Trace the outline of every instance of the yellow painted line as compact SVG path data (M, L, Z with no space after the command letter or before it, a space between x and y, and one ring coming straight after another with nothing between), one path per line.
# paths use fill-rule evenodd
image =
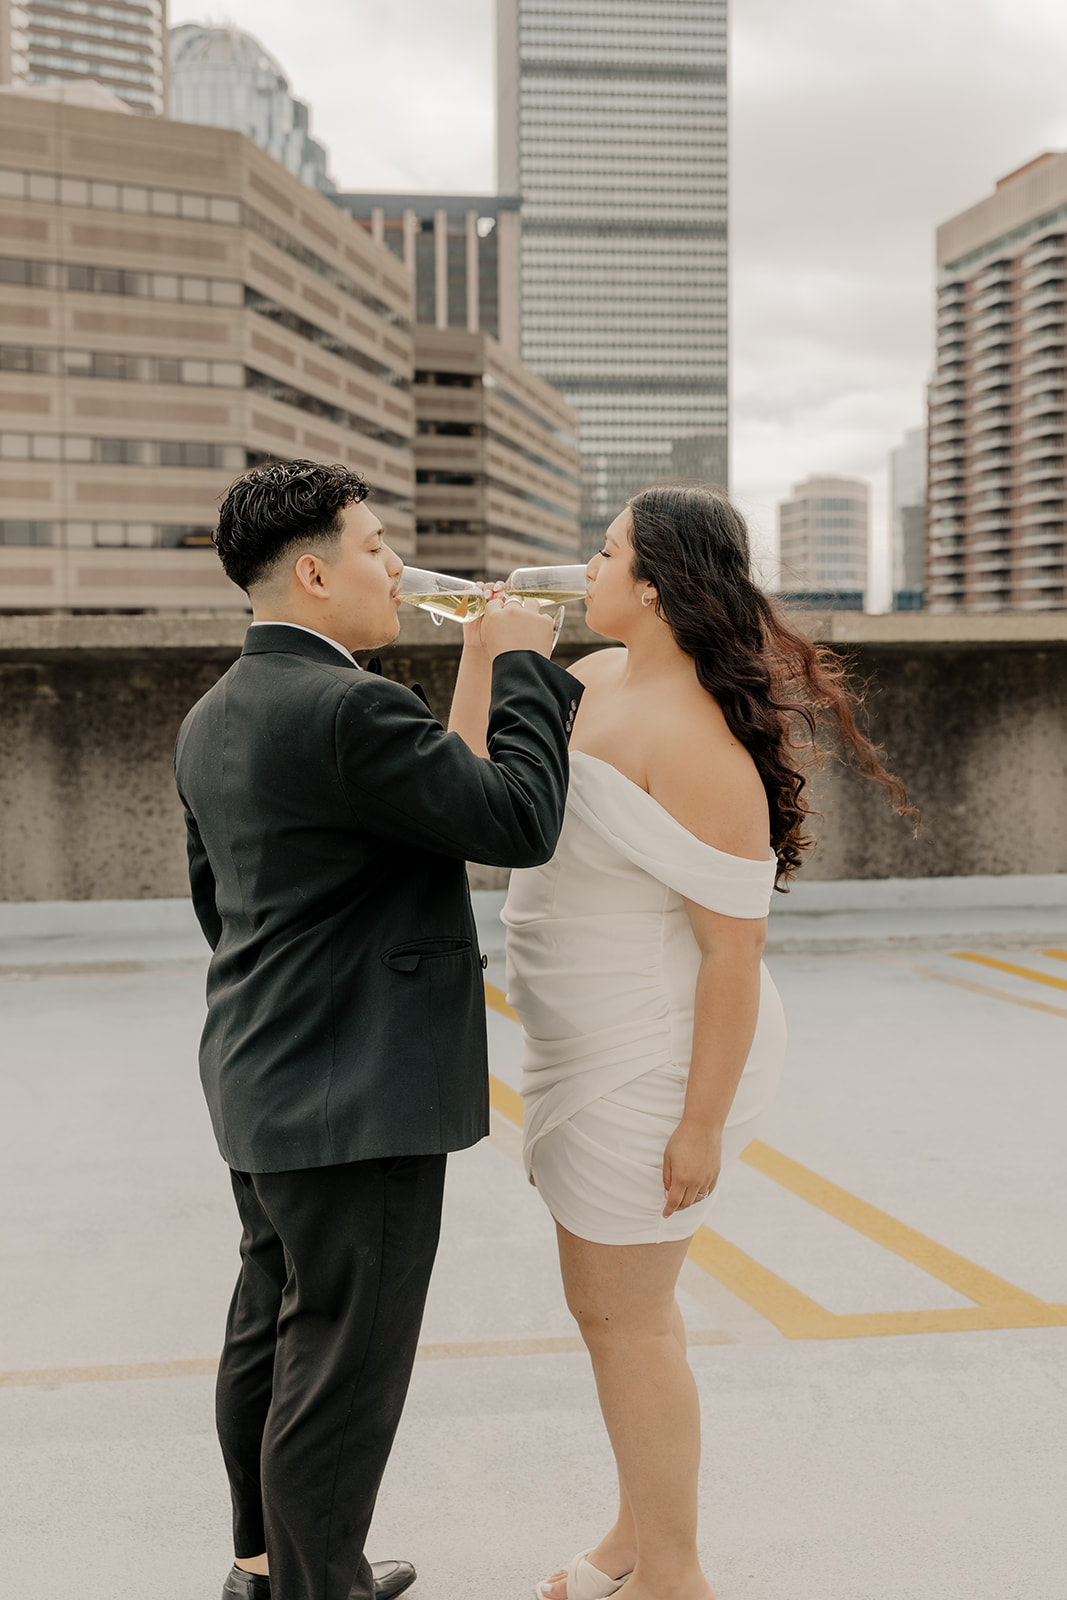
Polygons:
M1016 1311L1011 1306L937 1309L914 1312L867 1313L838 1315L829 1314L826 1327L818 1331L807 1331L790 1337L830 1339L920 1334L1030 1329L1067 1326L1067 1305L1048 1305L1039 1302L1035 1311Z
M1028 1009L1067 1018L1067 1008L1010 993L989 985L972 982L959 977L925 968L915 964L894 961L888 964L904 966L929 979L971 993ZM879 957L885 961L889 958Z
M504 992L489 982L485 982L484 986L487 1005L513 1022L519 1023L519 1017L512 1007L508 1004Z
M926 979L1006 1003L1062 1017L1067 1017L1067 1008L1031 998L1020 996L989 984L981 984L951 973L936 970L931 967L895 954L872 952L868 958L903 971L907 971Z
M517 1091L491 1074L490 1081L490 1105L521 1129L523 1125L523 1108L521 1096ZM486 981L484 985L487 1005L512 1021L518 1023L520 1018L508 1004L503 991Z
M474 1341L418 1345L416 1361L432 1361L533 1356L547 1354L578 1353L586 1350L583 1342L578 1336L564 1336L492 1341Z
M584 1353L587 1347L578 1336L563 1336L525 1339L420 1345L417 1350L416 1361L525 1357L549 1354ZM696 1345L716 1345L738 1343L737 1337L717 1330L687 1333L687 1342Z
M1063 961L1067 961L1067 951L1055 949L1048 949L1041 952L1044 956Z
M193 1359L154 1362L107 1364L79 1367L0 1372L0 1388L36 1385L48 1386L69 1384L211 1376L217 1372L217 1359Z
M523 1124L523 1107L521 1095L512 1088L491 1074L489 1081L491 1106L520 1128Z
M218 1363L214 1358L163 1362L114 1364L94 1366L0 1372L0 1388L41 1387L87 1383L216 1376ZM417 1346L416 1361L437 1361L528 1357L546 1355L584 1353L587 1347L578 1336L424 1344ZM690 1345L711 1346L738 1343L736 1336L717 1330L688 1332L687 1341Z
M819 1337L818 1331L832 1314L728 1241L708 1228L700 1227L691 1242L687 1257L769 1321L789 1338Z
M1067 980L1029 968L972 952L952 952L954 958L978 964L1063 991L1067 991Z
M759 1313L790 1340L832 1339L1067 1326L1067 1305L1047 1305L1028 1296L1022 1302L1006 1302L998 1305L895 1312L844 1314L832 1313L710 1229L700 1228L692 1241L688 1257Z
M1011 1306L1033 1310L1045 1306L1042 1301L971 1262L760 1141L753 1140L739 1158L795 1195L928 1274L982 1307Z
M943 1246L756 1139L747 1146L740 1158L775 1183L975 1302L974 1307L875 1313L840 1314L829 1311L727 1240L704 1226L698 1229L691 1242L687 1257L792 1340L830 1339L1067 1326L1067 1305L1050 1305ZM490 1075L490 1103L517 1126L522 1126L522 1100L514 1089ZM504 1015L519 1020L498 989L486 983L487 1003ZM946 977L944 981L1006 999L999 992ZM1066 1016L1067 1012L1038 1002L1021 1002ZM697 1336L692 1343L708 1342Z

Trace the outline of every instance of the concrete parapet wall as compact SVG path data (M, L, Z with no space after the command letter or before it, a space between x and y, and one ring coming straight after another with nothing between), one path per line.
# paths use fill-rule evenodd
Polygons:
M804 869L802 881L1067 873L1067 614L977 617L831 615L808 618L809 630L845 652L867 685L870 728L925 815L919 838L889 810L879 790L832 763L815 779L814 794L823 813L817 850ZM238 615L10 616L0 618L0 901L167 898L187 893L182 821L170 771L174 738L185 712L238 654L247 621ZM437 630L425 614L407 612L399 643L383 656L390 677L421 682L439 715L446 715L458 659L459 633L449 623ZM557 654L564 665L600 643L576 617L567 621ZM498 876L475 873L478 887L497 887Z

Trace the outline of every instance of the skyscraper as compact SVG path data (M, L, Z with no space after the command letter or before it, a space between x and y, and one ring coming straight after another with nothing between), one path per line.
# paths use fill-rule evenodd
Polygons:
M498 0L498 189L522 197L520 256L520 350L524 360L565 395L578 412L582 470L583 549L591 551L627 496L651 480L668 476L726 483L727 470L727 0Z
M279 63L253 36L229 25L184 24L170 30L170 114L175 120L228 128L244 133L301 181L332 197L337 187L328 174L328 155L324 147L310 136L309 107L291 94L289 82Z
M778 505L782 595L792 599L801 594L814 605L825 604L861 609L866 585L869 506L869 486L862 480L841 477L813 476L793 486L791 498Z
M1049 610L1067 605L1064 456L1067 434L1064 409L1067 254L1067 153L1048 153L999 181L993 194L938 228L937 371L930 395L926 602L932 611Z
M921 609L923 586L927 438L925 427L905 431L903 444L889 453L889 523L893 602L894 610Z
M89 4L82 0L0 0L0 84L83 83L94 80L104 85L137 112L165 115L167 103L166 0L113 0Z

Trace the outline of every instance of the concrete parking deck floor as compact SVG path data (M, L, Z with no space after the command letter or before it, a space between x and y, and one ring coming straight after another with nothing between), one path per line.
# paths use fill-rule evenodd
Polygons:
M876 920L852 954L811 948L770 960L788 1012L792 1042L783 1093L761 1140L732 1173L683 1273L682 1298L704 1413L703 1551L720 1600L1054 1600L1067 1596L1065 1405L1067 1382L1067 1175L1067 924L1041 919L1032 944L971 941L954 948L879 942ZM205 961L197 946L175 928L164 935L6 939L0 947L2 1278L0 1321L0 1468L5 1486L0 1585L5 1600L215 1599L230 1558L225 1483L212 1431L212 1369L236 1265L238 1233L226 1176L212 1144L195 1069ZM409 1404L380 1499L370 1554L410 1556L421 1569L415 1600L505 1600L597 1536L610 1512L611 1465L590 1375L559 1292L552 1224L517 1163L518 1028L506 1013L495 931L487 924L489 1022L495 1083L493 1139L451 1161L444 1235Z

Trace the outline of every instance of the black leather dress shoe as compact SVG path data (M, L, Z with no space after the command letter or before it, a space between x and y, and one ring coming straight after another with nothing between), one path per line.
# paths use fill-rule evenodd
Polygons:
M393 1600L409 1588L414 1582L417 1576L416 1570L410 1562L399 1560L371 1563L374 1582L375 1600Z
M269 1577L249 1573L234 1566L228 1575L222 1593L222 1600L270 1600L271 1590Z
M370 1564L374 1580L375 1600L394 1600L409 1588L416 1578L416 1570L410 1562L394 1560ZM271 1600L271 1585L268 1577L248 1573L234 1566L225 1581L222 1600Z

